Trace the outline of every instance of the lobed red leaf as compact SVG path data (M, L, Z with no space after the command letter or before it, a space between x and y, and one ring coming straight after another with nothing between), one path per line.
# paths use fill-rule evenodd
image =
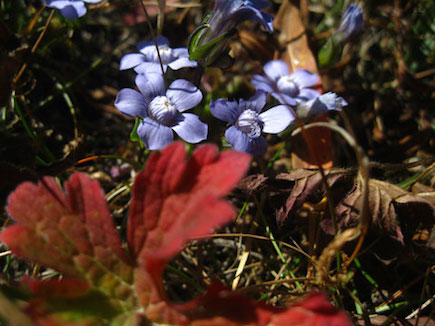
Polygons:
M235 186L248 169L251 157L247 154L231 151L218 153L215 145L205 145L198 148L186 163L184 145L179 142L169 145L164 151L152 155L147 162L146 170L138 175L135 181L128 228L128 242L132 253L136 258L140 269L136 273L136 285L141 298L141 302L144 306L164 300L162 284L162 275L164 267L171 258L179 252L187 241L193 238L210 233L216 228L232 220L234 216L234 211L232 206L222 199L223 195ZM152 285L152 291L144 291Z
M17 223L5 229L0 235L0 240L6 243L13 253L25 259L54 269L66 275L83 280L111 298L125 299L129 296L133 298L131 286L133 275L133 268L130 263L130 259L126 252L122 249L121 244L108 209L104 194L97 181L92 181L88 176L76 172L65 184L66 196L53 178L44 177L38 185L30 183L25 183L19 186L8 198L7 211Z

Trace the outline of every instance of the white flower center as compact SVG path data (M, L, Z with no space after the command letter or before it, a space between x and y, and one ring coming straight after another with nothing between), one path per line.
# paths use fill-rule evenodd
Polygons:
M152 119L164 125L168 126L172 125L179 114L179 112L176 108L166 96L157 96L150 102L149 107L149 114Z
M159 53L163 64L167 64L175 60L175 56L172 49L166 45L160 45L159 48ZM153 57L153 61L155 62L159 62L157 51L154 46Z
M293 81L289 75L285 76L283 76L278 79L277 84L279 91L291 97L294 97L298 95L300 91L298 85Z
M236 126L243 132L247 134L249 138L258 138L261 134L263 127L264 124L259 116L260 115L256 112L248 109L248 110L243 111L238 118L236 122Z

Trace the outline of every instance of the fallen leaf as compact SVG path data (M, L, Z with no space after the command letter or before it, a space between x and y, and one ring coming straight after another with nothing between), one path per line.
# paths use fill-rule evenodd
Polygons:
M401 254L405 244L411 240L417 228L431 229L435 222L434 213L434 206L428 201L387 182L374 179L369 179L369 214L371 218L371 225L366 239L370 242L375 242L371 249L382 261L387 262ZM281 194L288 194L285 199L280 203L281 207L276 216L277 223L282 229L286 223L305 202L318 203L327 195L322 178L318 170L297 169L287 173L280 174L274 177L266 177L262 175L252 176L241 182L242 189L254 194L258 192L277 192ZM330 189L339 229L347 229L358 225L362 198L361 185L355 169L332 169L324 172ZM325 217L321 223L322 228L327 235L334 235L334 230L332 222L326 207Z

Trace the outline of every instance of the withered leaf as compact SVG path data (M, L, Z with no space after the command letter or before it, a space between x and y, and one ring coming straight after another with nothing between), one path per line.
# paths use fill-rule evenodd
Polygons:
M418 228L431 229L435 222L434 213L434 206L428 201L385 181L369 179L369 213L371 224L367 238L369 242L374 242L372 250L380 259L387 261L396 257ZM277 225L284 228L287 222L305 202L317 203L326 196L326 189L319 170L297 169L287 173L280 174L274 177L265 177L264 175L252 176L248 179L242 180L241 188L252 194L259 192L274 192L289 193L276 215ZM362 199L361 184L355 169L332 169L325 172L336 215L338 227L343 230L358 225ZM326 209L325 217L321 223L322 228L326 234L332 235L334 231L331 217Z

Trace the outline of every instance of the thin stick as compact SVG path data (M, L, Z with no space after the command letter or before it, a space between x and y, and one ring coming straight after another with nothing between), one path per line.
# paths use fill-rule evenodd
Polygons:
M164 75L164 70L162 60L160 54L159 49L156 38L153 28L151 24L151 21L146 8L142 0L139 0L140 3L146 16L148 26L153 40L155 45L162 73L163 77Z
M198 240L211 238L228 237L241 237L252 238L254 239L267 241L271 242L272 240L268 237L257 235L241 233L223 233L219 234L212 234L201 236L196 237L191 239L192 240ZM300 253L306 257L311 261L313 260L311 256L310 256L301 249L295 246L293 246L285 242L278 240L273 240L277 243L293 250Z
M55 9L52 9L44 27L38 38L32 48L31 47L30 55L27 59L23 64L12 82L12 88L15 88L16 85L19 80L27 67L30 60L33 55L36 51L46 32L55 12Z

